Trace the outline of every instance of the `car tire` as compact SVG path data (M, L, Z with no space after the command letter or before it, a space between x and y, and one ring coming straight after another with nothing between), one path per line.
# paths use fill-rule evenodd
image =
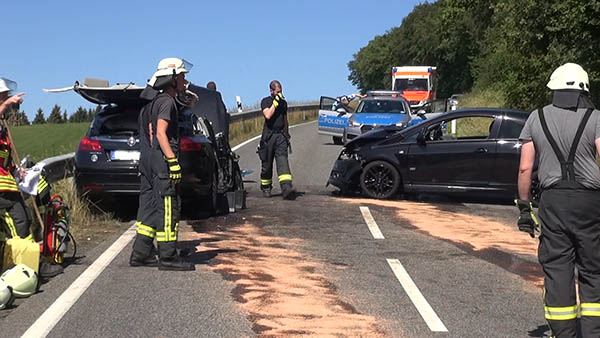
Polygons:
M333 139L333 143L336 145L342 145L344 144L343 141L342 137L338 137L334 136Z
M367 164L363 169L360 176L360 184L362 193L370 198L383 199L389 199L397 194L401 183L400 175L397 169L391 164L385 161L374 161Z

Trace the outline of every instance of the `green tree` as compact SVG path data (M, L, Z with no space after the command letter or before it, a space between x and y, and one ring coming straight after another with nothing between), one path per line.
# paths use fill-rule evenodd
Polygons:
M77 123L80 122L84 122L88 121L88 110L80 106L79 106L75 112L69 118L69 122Z
M20 110L17 108L12 108L5 111L4 116L6 120L8 125L12 126L16 126L29 125L29 121L27 116L24 111Z
M34 124L42 124L46 123L46 120L44 116L42 108L38 108L37 113L34 118L33 123Z
M50 114L47 119L47 123L54 123L58 124L59 123L63 123L63 116L61 112L61 108L57 103L52 109Z
M474 61L473 65L476 70L476 86L482 88L494 86L505 92L507 103L512 107L530 110L548 102L550 92L545 86L553 70L560 65L569 62L575 62L583 66L589 73L592 98L597 102L600 95L600 58L598 54L600 47L600 1L552 0L548 1L534 0L526 0L517 2L499 1L494 8L492 24L482 44L482 52Z

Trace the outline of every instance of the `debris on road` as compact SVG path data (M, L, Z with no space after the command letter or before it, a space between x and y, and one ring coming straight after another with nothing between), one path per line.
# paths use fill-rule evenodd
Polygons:
M248 313L248 317L253 323L253 329L257 334L270 336L297 335L324 336L357 336L380 337L386 336L377 327L375 317L361 314L350 304L340 299L335 286L319 273L322 269L322 265L300 251L301 240L270 236L264 233L250 221L242 221L240 226L230 226L221 231L208 230L210 221L191 223L196 232L183 230L180 234L181 241L199 241L203 244L196 247L197 253L218 254L209 267L234 283L233 296Z

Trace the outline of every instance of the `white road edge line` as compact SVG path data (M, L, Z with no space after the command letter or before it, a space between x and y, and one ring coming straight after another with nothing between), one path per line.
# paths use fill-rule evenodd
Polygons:
M388 264L401 284L405 291L432 332L449 332L428 302L426 300L417 287L401 263L398 259L387 259Z
M240 148L253 141L260 139L261 135L259 135L243 142L232 148L232 151L236 151ZM312 121L300 124L293 125L288 128L293 128L302 126L313 123L317 122L317 120L313 120L315 121Z
M385 239L385 238L380 230L371 213L368 207L364 206L360 206L360 210L365 221L374 239Z
M21 337L23 338L36 337L42 338L47 336L54 327L79 298L101 273L133 238L136 233L136 228L135 223L127 230L70 285L61 295L32 325Z

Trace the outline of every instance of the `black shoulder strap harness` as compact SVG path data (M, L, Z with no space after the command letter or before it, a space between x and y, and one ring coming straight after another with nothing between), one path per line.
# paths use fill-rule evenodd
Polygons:
M568 182L577 183L575 179L574 161L577 148L586 125L593 111L591 108L586 111L579 125L575 136L569 152L567 160L565 161L564 157L555 140L549 130L544 116L543 107L538 109L538 113L543 131L553 150L561 166L562 182Z

